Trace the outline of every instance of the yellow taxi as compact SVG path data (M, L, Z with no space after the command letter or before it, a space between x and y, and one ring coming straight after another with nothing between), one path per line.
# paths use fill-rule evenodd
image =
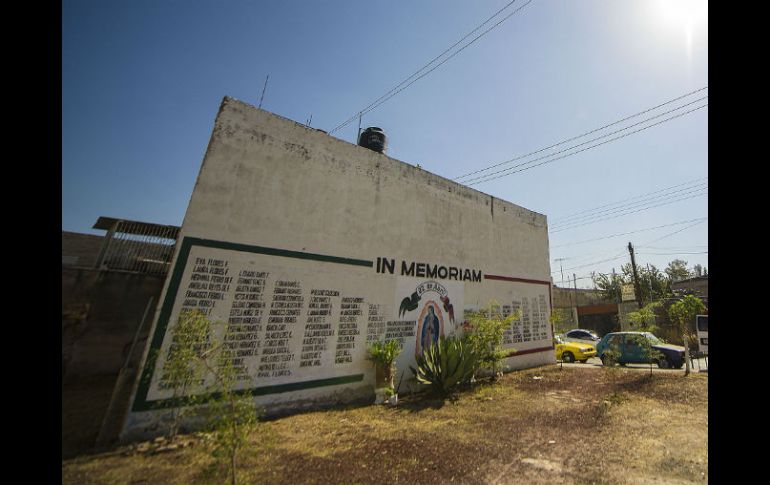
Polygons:
M596 348L586 343L567 342L561 335L556 335L554 338L554 345L557 359L567 363L578 361L584 364L590 358L596 356Z

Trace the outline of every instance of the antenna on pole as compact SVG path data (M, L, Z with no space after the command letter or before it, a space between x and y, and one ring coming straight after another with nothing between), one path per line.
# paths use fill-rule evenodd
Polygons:
M557 261L560 262L561 278L562 287L564 287L564 276L563 272L562 263L561 262L566 259L569 259L567 258L558 258L553 261Z
M260 102L258 108L262 109L261 108L264 97L265 92L269 77L269 74L268 74L265 81L263 88L262 94L260 100Z
M357 145L360 139L361 129L362 112L359 112L359 119L358 134L356 139L356 143Z

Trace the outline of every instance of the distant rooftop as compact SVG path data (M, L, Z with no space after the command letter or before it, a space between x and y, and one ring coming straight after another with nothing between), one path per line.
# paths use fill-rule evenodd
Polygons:
M92 228L96 229L109 230L115 227L115 223L120 223L120 232L126 234L143 235L152 234L156 235L161 234L165 237L176 239L180 230L180 226L166 225L122 219L100 216Z

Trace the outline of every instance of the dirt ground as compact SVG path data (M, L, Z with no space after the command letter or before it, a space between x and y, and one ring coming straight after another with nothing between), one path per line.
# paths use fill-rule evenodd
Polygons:
M677 484L708 483L708 376L703 374L657 373L651 377L644 371L624 369L572 369L550 366L507 374L496 383L481 383L444 402L424 395L402 397L397 407L363 406L305 413L264 422L251 437L251 446L239 456L239 483L356 483L561 484L660 483ZM184 438L193 445L161 453L139 452L127 446L102 455L82 456L62 462L63 484L148 484L225 483L227 470L212 458L199 434Z

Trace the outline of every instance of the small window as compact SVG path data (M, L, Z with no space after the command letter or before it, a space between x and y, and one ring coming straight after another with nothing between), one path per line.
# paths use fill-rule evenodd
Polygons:
M708 316L704 316L700 315L696 317L698 331L705 332L709 331L708 330Z

